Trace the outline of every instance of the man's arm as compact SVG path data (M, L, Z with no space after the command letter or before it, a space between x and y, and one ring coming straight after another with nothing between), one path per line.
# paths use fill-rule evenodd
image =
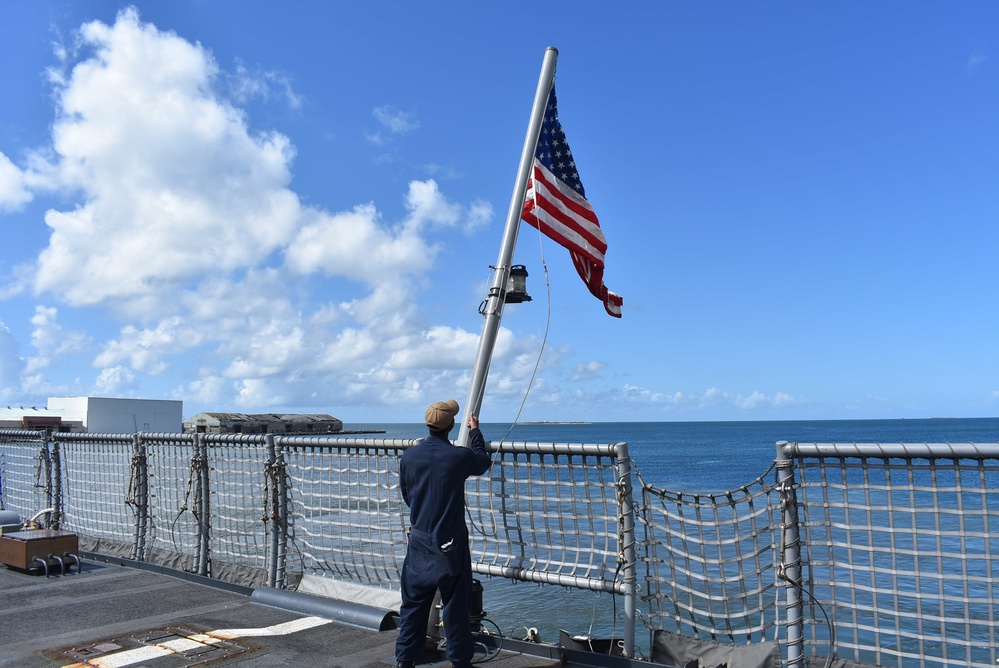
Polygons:
M484 438L479 428L479 421L476 415L470 414L468 421L469 433L469 448L473 455L472 464L472 475L480 475L486 472L491 466L491 458L485 447Z

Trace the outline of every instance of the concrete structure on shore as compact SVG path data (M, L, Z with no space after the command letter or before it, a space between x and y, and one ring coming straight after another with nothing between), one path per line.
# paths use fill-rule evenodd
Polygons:
M0 407L0 429L7 430L43 430L50 429L55 432L63 432L78 433L86 431L82 419L64 410L51 410L47 408L29 407Z
M272 413L254 414L209 412L203 412L183 421L183 433L236 434L331 434L341 433L343 429L342 421L328 414L276 414Z

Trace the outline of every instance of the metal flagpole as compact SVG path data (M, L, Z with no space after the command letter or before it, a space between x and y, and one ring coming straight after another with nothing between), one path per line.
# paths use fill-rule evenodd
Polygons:
M548 96L553 83L558 50L548 46L545 53L513 193L511 200L499 254L495 267L492 284L483 313L485 319L480 340L469 393L464 408L457 444L464 447L468 445L468 428L467 423L469 414L479 414L490 363L500 326L514 250L516 245L528 179L531 172Z

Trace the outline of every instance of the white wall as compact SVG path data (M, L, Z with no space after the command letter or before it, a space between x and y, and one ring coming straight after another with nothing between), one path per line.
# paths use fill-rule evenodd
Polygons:
M48 402L48 409L62 409L75 415L81 419L88 433L133 433L140 431L163 433L181 433L183 429L183 401L82 397L49 397Z

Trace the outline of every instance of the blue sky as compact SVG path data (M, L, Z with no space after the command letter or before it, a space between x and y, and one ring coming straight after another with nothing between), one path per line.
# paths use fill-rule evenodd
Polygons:
M557 87L561 122L608 241L605 283L625 299L623 319L609 318L579 280L565 251L524 224L514 259L528 267L532 302L507 307L483 402L482 419L513 420L530 386L521 420L727 420L999 416L999 5L993 2L631 3L611 11L606 3L287 3L179 0L171 2L3 2L0 12L0 405L43 405L48 396L90 395L184 400L185 417L204 410L329 412L349 422L417 421L430 401L466 397L482 322L478 312L496 259L544 50L559 48Z

